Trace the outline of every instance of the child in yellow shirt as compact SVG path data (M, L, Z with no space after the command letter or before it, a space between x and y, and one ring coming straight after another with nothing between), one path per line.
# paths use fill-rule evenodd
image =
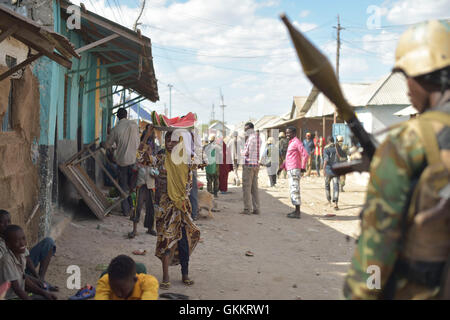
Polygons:
M108 268L108 272L98 280L96 291L95 300L157 300L159 295L158 293L159 285L158 280L151 275L143 274L136 274L136 265L134 260L128 256L124 255L120 255L112 260Z

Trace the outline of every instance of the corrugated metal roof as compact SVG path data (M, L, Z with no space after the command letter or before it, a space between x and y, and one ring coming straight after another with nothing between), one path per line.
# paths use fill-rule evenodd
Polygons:
M254 123L255 129L257 130L261 130L265 127L264 126L272 123L278 119L279 117L275 115L266 115L268 116L264 116L260 119Z
M409 105L410 101L407 93L408 91L406 79L402 73L397 72L389 75L384 83L380 85L378 89L374 94L369 100L366 105Z
M392 73L384 76L380 79L372 84L364 83L345 83L340 85L344 96L352 107L359 107L383 105L409 105L410 103L407 93L407 87L406 80L402 74L398 73ZM335 109L334 105L323 93L319 93L309 108L304 117L310 118L325 116L334 113ZM312 89L310 96L313 96L315 88ZM306 103L304 109L308 109Z
M265 125L262 129L269 129L277 126L285 122L290 120L291 118L290 119L291 112L287 112L286 114L277 117Z
M293 99L292 112L291 110L290 118L294 118L299 116L302 114L303 110L302 110L307 100L308 96L294 96Z
M153 64L151 42L150 38L143 35L138 31L134 31L107 19L102 16L80 8L81 20L81 28L73 30L81 34L86 44L94 43L99 40L115 34L118 37L89 50L107 64L121 62L129 62L125 64L109 67L108 70L114 77L114 84L130 88L151 101L156 102L159 98L157 81ZM67 18L68 14L66 10L68 6L73 5L69 0L60 0L62 16Z
M413 115L418 113L418 110L411 105L395 113L394 114L394 115L399 116L404 116Z

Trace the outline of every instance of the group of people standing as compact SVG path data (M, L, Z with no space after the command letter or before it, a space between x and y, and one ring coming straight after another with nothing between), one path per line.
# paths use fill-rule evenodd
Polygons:
M325 184L326 198L330 205L334 204L334 209L338 210L339 191L343 191L343 187L345 183L345 176L338 177L333 171L332 166L338 162L347 161L348 149L343 143L344 140L342 136L337 136L337 143L335 143L334 138L329 136L325 145L325 139L315 132L314 139L308 131L303 142L297 137L297 129L293 126L286 128L286 133L280 131L278 144L275 144L273 137L268 138L261 162L262 165L267 167L267 173L269 177L269 186L273 188L276 184L276 178L282 174L286 179L286 174L289 181L291 203L295 206L295 210L287 215L290 218L300 218L300 207L301 203L300 190L300 178L303 176L311 176L312 164L313 159L315 159L315 168L319 177L321 172L325 178ZM278 150L279 154L278 158L271 155ZM331 196L331 183L333 181L333 193ZM328 214L328 216L334 216L334 214Z

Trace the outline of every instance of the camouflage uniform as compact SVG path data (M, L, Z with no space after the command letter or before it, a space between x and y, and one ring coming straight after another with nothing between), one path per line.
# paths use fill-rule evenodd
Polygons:
M342 157L338 155L338 162L346 162L347 160L348 150L348 146L343 144L343 142L338 142L339 145L344 154L344 157ZM346 175L342 175L339 177L340 181L340 189L343 193L343 188L345 185Z
M344 296L348 299L378 299L383 298L382 291L392 272L397 259L403 255L400 246L400 240L402 233L402 214L405 209L413 180L420 175L427 163L424 143L419 136L416 120L410 120L391 130L386 139L377 150L371 162L370 177L365 205L362 211L361 232L353 258L344 285ZM408 280L403 274L397 274L397 278L395 294L395 299L424 299L435 298L440 287L429 288ZM380 267L381 289L368 289L367 280L373 274L366 271L371 264ZM444 126L437 135L440 150L450 150L450 127ZM437 110L450 114L450 104L448 101L444 106L432 108ZM413 217L408 216L408 223L410 223Z

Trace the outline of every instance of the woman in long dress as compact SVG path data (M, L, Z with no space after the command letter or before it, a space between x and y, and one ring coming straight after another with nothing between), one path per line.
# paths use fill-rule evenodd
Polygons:
M183 162L173 161L172 152L176 145L183 142L182 137L177 141L172 141L172 132L167 132L165 138L166 153L161 157L159 164L159 174L161 198L159 200L159 211L156 219L157 241L155 255L162 261L163 275L163 280L160 284L160 289L168 289L170 286L169 273L169 265L181 265L182 280L185 285L193 285L194 281L189 278L189 258L197 244L200 238L200 231L191 218L191 205L189 199L189 195L192 185L192 170L194 165Z

